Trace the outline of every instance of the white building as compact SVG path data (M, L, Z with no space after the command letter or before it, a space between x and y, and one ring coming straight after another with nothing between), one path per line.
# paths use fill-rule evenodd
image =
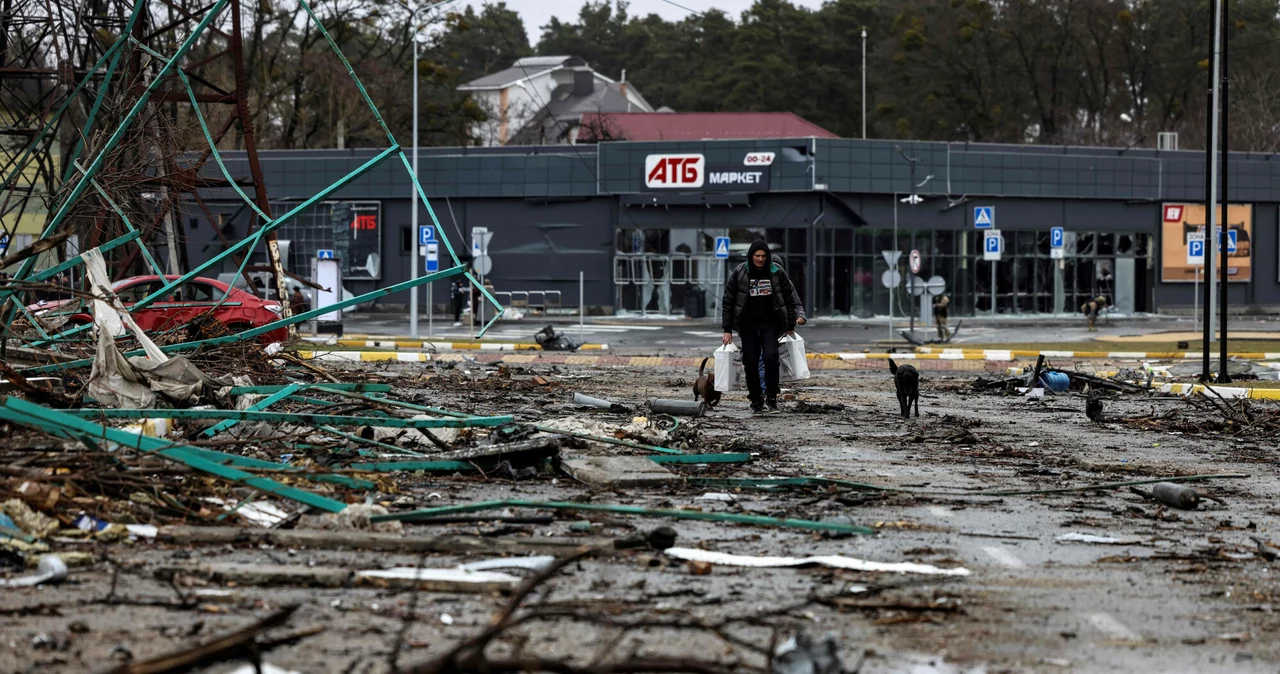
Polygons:
M457 90L469 92L489 116L489 120L479 125L476 132L482 146L561 144L575 143L583 113L610 112L654 112L652 108L639 92L625 82L625 69L619 82L595 72L581 58L566 56L539 56L520 59L511 67L464 84Z

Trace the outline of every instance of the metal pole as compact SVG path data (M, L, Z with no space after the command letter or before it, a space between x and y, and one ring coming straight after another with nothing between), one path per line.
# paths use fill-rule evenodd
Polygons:
M413 112L412 133L413 137L412 166L415 179L419 174L418 159L419 125L418 114L418 71L417 10L416 6L411 13L411 28L413 44L412 86ZM419 279L419 266L421 262L419 252L421 242L419 233L417 196L414 182L410 181L410 193L412 252L411 279ZM419 302L418 289L416 285L410 289L410 337L417 338L419 333Z
M1210 0L1213 40L1212 56L1209 77L1210 85L1206 156L1206 211L1205 256L1206 277L1204 302L1206 313L1204 317L1201 380L1208 383L1211 376L1211 344L1213 336L1213 316L1217 278L1214 257L1217 247L1217 193L1218 187L1217 156L1219 110L1218 105L1221 38L1219 0Z
M993 318L997 315L996 304L996 285L997 279L996 266L998 262L992 260L991 265L990 298L991 302L991 313Z
M434 335L434 317L433 284L428 284L427 288L428 300L427 310L428 322L428 338Z
M584 284L584 272L580 270L579 277L579 313L580 317L579 326L579 339L580 343L584 343L585 302L584 299L585 295Z
M867 33L865 28L861 31L862 45L862 63L861 84L862 90L861 95L862 117L861 134L864 141L867 137L866 126L866 45Z
M1218 383L1227 383L1231 381L1228 371L1228 298L1229 274L1229 252L1228 247L1230 220L1229 216L1230 200L1228 185L1229 165L1229 115L1229 69L1228 65L1229 35L1229 2L1222 2L1221 39L1221 71L1220 75L1221 97L1220 107L1222 218L1223 243L1220 267L1219 332L1220 365Z
M1194 303L1193 314L1193 332L1200 329L1199 300L1201 266L1197 265L1194 268L1195 276L1193 298Z
M896 251L898 244L898 194L895 192L893 196L893 223L894 233L891 250ZM892 340L894 332L894 296L896 289L895 287L889 287L889 313L888 328L889 339ZM892 271L897 269L897 262L895 259L890 269Z

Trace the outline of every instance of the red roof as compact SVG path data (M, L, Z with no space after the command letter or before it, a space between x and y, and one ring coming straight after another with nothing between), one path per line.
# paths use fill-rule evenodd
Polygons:
M598 141L596 130L607 130L606 140L652 141L675 140L794 138L809 137L837 138L838 136L790 112L701 112L679 113L593 113L582 114L579 142Z

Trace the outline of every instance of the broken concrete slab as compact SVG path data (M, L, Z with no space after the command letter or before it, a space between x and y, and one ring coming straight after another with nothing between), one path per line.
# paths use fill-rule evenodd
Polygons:
M645 457L633 456L589 457L579 456L562 459L560 465L563 470L575 479L589 485L603 487L628 487L661 485L670 483L677 479L676 475L660 465Z

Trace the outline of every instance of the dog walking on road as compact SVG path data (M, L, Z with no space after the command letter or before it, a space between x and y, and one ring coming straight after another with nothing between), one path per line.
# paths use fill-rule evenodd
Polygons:
M902 417L909 418L912 405L914 405L915 417L919 417L918 403L919 399L919 374L916 368L911 365L898 366L893 360L889 358L889 367L894 379L897 397L900 404Z

